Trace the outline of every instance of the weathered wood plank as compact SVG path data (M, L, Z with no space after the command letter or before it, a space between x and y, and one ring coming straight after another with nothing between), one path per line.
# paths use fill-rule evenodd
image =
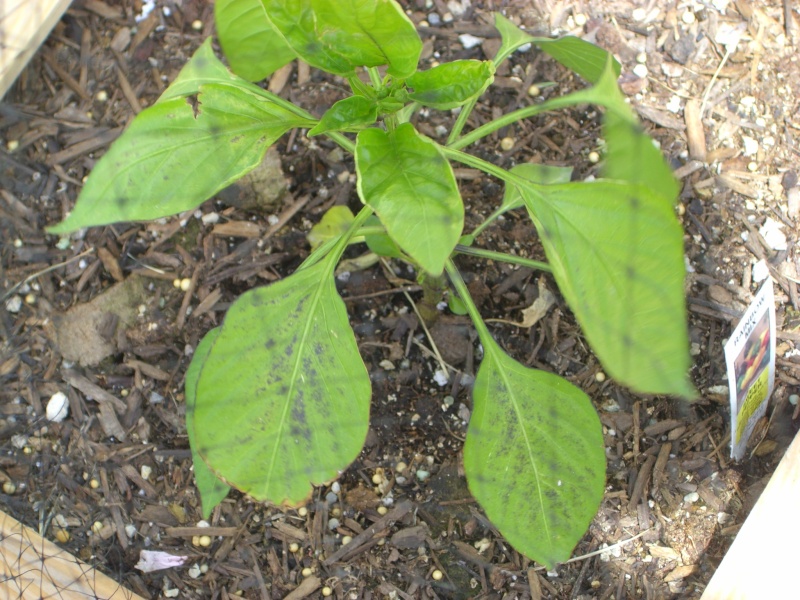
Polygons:
M800 521L797 517L797 510L800 505L800 436L796 436L744 524L703 594L700 600L754 600L797 597L797 563L795 550L800 539Z
M0 100L2 98L70 4L71 0L0 0Z
M5 513L0 510L0 598L19 600L30 600L72 598L95 598L99 600L145 600L140 596L135 594L107 576L96 570Z

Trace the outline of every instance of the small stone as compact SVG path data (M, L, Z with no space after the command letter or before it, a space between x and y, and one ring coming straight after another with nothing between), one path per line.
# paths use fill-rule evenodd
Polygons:
M341 543L342 545L346 545L352 542L352 536L348 535L346 535L342 537Z
M388 360L389 359L385 359L381 361L380 360L379 366L383 369L387 371L390 371L395 370L395 366L392 361Z
M529 86L527 92L529 96L534 97L539 96L541 93L541 89L536 84Z
M604 372L600 371L598 371L595 375L595 379L598 383L602 383L606 380L606 376Z
M577 13L579 14L574 15L574 22L577 27L583 27L587 22L587 17L586 15L582 13Z
M799 401L800 401L800 395L794 394L793 394L788 397L789 401L792 406L797 406Z
M685 495L684 497L684 501L688 503L694 503L698 501L700 497L698 493L695 491L696 492L691 492Z
M695 16L694 12L690 11L685 11L682 16L682 20L685 24L689 25L693 24L696 20L696 16Z
M754 172L758 170L758 164L754 161L750 161L752 162L748 163L747 167L749 171Z
M633 73L640 78L646 78L648 74L648 67L644 64L637 64L633 69Z
M191 25L193 30L197 31L201 31L203 28L203 22L198 19L193 21Z
M339 519L335 518L330 518L328 522L328 528L329 530L333 530L337 529L340 525Z
M480 45L485 41L484 39L467 33L468 34L461 34L458 38L462 45L466 49L471 49L476 47Z
M103 523L99 521L95 521L92 525L91 529L95 534L99 534L102 531L103 527Z
M305 506L298 508L298 516L302 517L306 517L308 514L308 510Z
M594 163L592 164L599 162L600 158L599 152L593 151L588 154L588 158L589 162Z
M14 295L6 301L5 305L6 309L9 313L15 314L20 312L23 302L22 298L18 295Z
M407 466L406 462L400 461L396 464L395 468L396 472L401 473L406 470Z
M100 487L100 483L98 479L94 478L89 481L89 487L92 489L97 489Z
M645 64L647 61L647 55L645 52L641 52L637 54L636 58L636 62L640 64Z
M69 409L69 405L67 396L61 392L57 392L50 397L46 409L46 417L48 421L59 423L61 422L67 417Z
M105 90L101 90L96 93L95 98L97 102L103 103L107 101L108 99L108 94Z
M504 151L510 151L514 147L515 143L514 139L510 137L504 137L500 143L501 149Z
M423 481L427 480L430 476L430 472L422 469L418 469L420 470L417 470L416 475L418 480Z
M430 13L428 16L428 23L432 26L437 26L441 24L441 17L436 13Z
M632 16L633 20L639 22L644 21L647 15L646 9L640 7L632 10Z
M9 152L14 152L19 146L19 141L17 140L9 140L7 143L7 148Z

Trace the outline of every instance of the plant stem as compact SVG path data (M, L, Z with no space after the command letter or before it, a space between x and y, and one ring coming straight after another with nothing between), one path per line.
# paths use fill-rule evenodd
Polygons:
M543 262L516 256L504 253L466 246L458 244L455 248L455 252L462 254L519 265L536 270L552 273L552 268L548 264Z
M452 135L448 138L447 147L458 150L463 148L500 129L521 120L543 112L554 110L581 103L586 102L581 91L516 110L473 130L464 136L456 140Z
M377 67L368 67L367 69L373 88L377 91L381 90L384 86L383 85L382 79L378 70Z
M477 102L477 98L474 98L465 104L461 109L446 142L447 145L450 146L456 143L460 135L460 134Z
M447 288L446 279L443 275L433 276L423 271L419 278L419 282L422 287L423 292L423 296L417 307L420 315L427 326L431 326L435 323L439 316L439 312L437 306L442 299L444 292Z
M476 329L481 340L485 348L488 344L489 340L493 340L476 306L473 301L466 285L452 259L448 259L445 266L446 271L455 290L459 297L463 302L468 313Z
M371 215L373 211L369 206L365 206L358 213L346 231L338 237L327 241L313 251L306 259L298 269L299 270L310 267L318 262L330 253L334 253L338 255L332 263L334 265L338 262L342 254L352 238L358 233L365 220Z

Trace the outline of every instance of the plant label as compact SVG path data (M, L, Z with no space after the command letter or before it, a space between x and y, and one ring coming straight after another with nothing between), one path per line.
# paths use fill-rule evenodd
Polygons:
M731 420L731 457L740 461L744 456L748 441L759 419L765 414L768 400L773 390L775 374L775 313L774 296L772 280L768 278L745 313L724 347L730 392Z

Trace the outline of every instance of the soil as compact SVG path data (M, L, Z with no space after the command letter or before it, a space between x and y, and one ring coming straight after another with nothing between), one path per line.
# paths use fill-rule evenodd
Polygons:
M788 2L637 3L627 0L594 4L578 1L403 1L425 42L424 62L492 56L498 42L489 14L497 9L539 34L576 34L611 50L623 64L622 88L673 165L682 184L679 211L685 230L692 378L702 398L694 403L634 394L605 377L562 298L533 328L513 326L539 294L539 273L465 258L460 264L485 317L504 348L524 363L561 374L591 395L603 423L608 459L606 496L571 562L548 572L515 551L492 526L469 495L459 461L470 410L469 383L478 362L475 333L464 318L442 315L432 339L460 375L446 388L434 382L437 360L410 304L420 292L402 265L389 274L377 264L339 281L373 385L371 427L364 451L335 484L317 489L305 512L267 506L234 492L212 513L209 545L196 544L201 517L183 417L183 378L192 350L241 292L291 274L308 253L307 231L331 205L357 206L352 162L333 144L292 131L275 144L285 178L268 179L280 190L264 203L243 202L247 185L204 203L198 211L158 222L93 228L65 245L43 231L69 211L91 166L136 114L153 103L213 27L213 6L200 0L156 0L156 9L140 23L141 1L81 0L75 2L0 106L0 279L5 307L0 307L0 472L2 509L145 598L318 598L327 585L335 598L698 598L799 426L789 398L800 386L796 235L800 196L797 181L800 81L796 47L800 21ZM754 452L738 464L728 458L730 427L723 343L759 286L755 264L763 258L775 283L778 309L777 386ZM589 154L600 147L598 110L582 107L527 120L485 139L473 152L506 168L528 160L574 166L579 179L597 172ZM471 126L534 101L529 86L554 81L540 95L560 95L584 85L540 52L514 54L474 113ZM295 64L269 82L270 88L317 114L345 94L342 82ZM523 215L511 214L481 235L480 246L544 258L535 231ZM499 183L471 169L457 169L471 227L503 198ZM142 548L189 557L185 566L147 573L135 569ZM61 424L45 421L45 405L57 391L67 395L70 413ZM780 223L789 248L776 250L758 231L768 218ZM433 112L417 125L432 138L453 116ZM484 41L468 50L458 37L466 32ZM377 492L372 480L381 468L387 481ZM355 539L346 551L338 551L346 534Z

